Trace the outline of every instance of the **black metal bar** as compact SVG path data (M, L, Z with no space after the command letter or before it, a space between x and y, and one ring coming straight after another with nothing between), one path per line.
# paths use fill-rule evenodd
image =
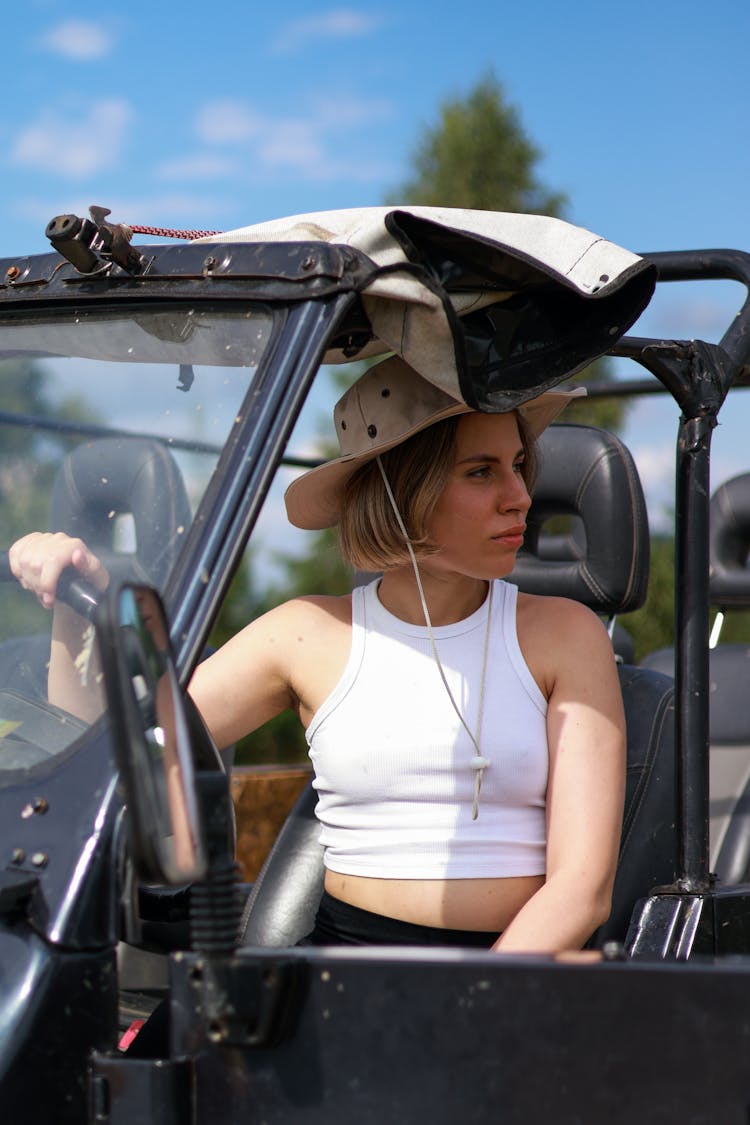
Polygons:
M26 426L38 431L53 433L63 436L104 437L131 437L136 436L159 442L174 450L219 456L223 448L221 444L208 443L194 439L186 440L160 434L128 430L89 423L47 418L39 415L0 411L0 425ZM315 467L321 463L320 459L290 455L282 458L281 464L287 467L307 469Z
M659 252L644 254L657 268L659 282L701 280L734 280L745 287L746 293L743 305L718 344L729 358L736 377L750 359L750 335L746 323L750 314L750 253L731 249L706 249L701 250Z
M677 886L689 893L708 889L710 883L709 860L709 554L710 441L717 414L711 413L697 418L681 418L678 433L676 467L675 600L676 661L675 665L677 780L679 806L678 862Z
M0 411L0 425L27 426L37 431L52 433L62 436L98 438L103 437L131 437L135 436L163 443L167 447L193 453L220 454L223 446L191 439L187 440L167 436L160 434L129 430L92 423L50 418L38 415Z
M675 615L676 767L678 793L678 868L673 891L687 893L706 891L710 888L708 824L709 820L709 671L708 648L709 616L709 561L710 439L719 412L737 369L738 354L729 357L721 346L700 341L630 340L623 345L635 360L651 371L671 394L681 410L676 453Z

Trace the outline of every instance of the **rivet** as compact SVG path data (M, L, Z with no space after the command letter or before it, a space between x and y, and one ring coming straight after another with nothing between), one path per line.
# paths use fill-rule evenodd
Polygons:
M599 279L601 283L605 283L609 281L609 275L605 274L602 274Z
M306 257L301 264L301 269L307 271L313 269L316 264L316 259L313 257Z
M6 277L9 281L13 281L19 277L21 271L18 266L13 265L8 268L6 272Z
M36 798L33 802L29 802L21 809L21 818L28 819L36 813L43 814L47 812L49 806L46 798Z
M370 424L367 429L368 436L371 438L375 438L377 435L377 426Z
M25 854L23 849L17 847L13 849L11 857L11 862L14 864L19 865L23 863L25 859Z
M37 867L45 867L48 862L48 855L43 852L36 852L31 857L31 863Z

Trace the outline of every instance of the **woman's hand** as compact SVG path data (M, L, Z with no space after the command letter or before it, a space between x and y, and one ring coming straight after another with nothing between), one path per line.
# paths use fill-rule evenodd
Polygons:
M8 555L11 571L24 588L34 593L43 607L53 610L50 656L48 671L48 700L87 722L93 722L103 710L104 699L100 681L98 658L92 626L74 610L57 599L58 584L64 569L71 567L101 593L108 587L109 575L105 567L80 538L73 538L61 532L51 533L33 532L18 540L9 550Z
M81 538L73 538L61 532L52 533L32 532L14 543L8 553L11 571L22 586L35 594L42 606L50 610L55 606L58 582L61 574L67 567L73 567L99 591L105 591L109 581L109 574L99 559L91 552Z

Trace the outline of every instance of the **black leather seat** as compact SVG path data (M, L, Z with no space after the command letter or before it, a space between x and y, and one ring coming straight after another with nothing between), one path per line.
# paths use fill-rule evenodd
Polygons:
M646 597L650 541L643 495L634 463L626 447L613 435L591 427L562 424L547 429L540 442L542 467L528 521L526 544L511 578L523 591L574 597L606 617L640 607ZM626 807L612 915L594 938L598 945L609 939L624 940L633 904L654 886L673 882L676 863L673 682L667 675L622 663L619 668L628 728L628 762ZM314 815L316 795L310 786L302 794L275 843L248 900L243 923L244 945L281 946L295 943L310 930L322 889L323 869L318 825ZM549 520L564 516L571 526L548 531Z
M190 505L182 476L172 455L163 443L137 435L98 439L80 444L65 459L57 476L51 499L51 528L83 539L117 577L145 581L161 589L174 563L191 521ZM119 550L115 540L118 517L131 517L134 541L133 550Z

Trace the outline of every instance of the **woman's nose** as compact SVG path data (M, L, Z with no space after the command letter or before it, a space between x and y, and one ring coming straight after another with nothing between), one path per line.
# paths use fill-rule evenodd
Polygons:
M514 473L509 487L500 491L499 506L502 510L515 510L526 513L531 506L531 499L525 482L521 476Z

